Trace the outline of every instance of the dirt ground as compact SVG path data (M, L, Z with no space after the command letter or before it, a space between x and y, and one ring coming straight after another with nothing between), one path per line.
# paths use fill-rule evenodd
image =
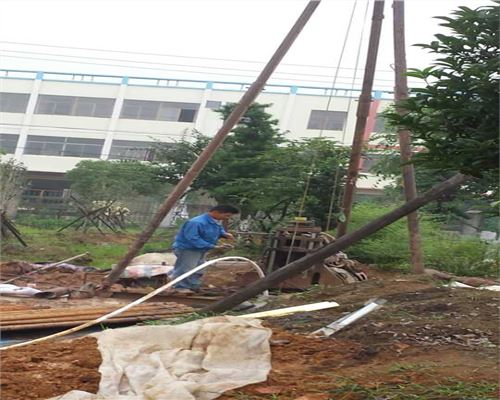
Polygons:
M327 300L339 302L340 307L267 320L266 324L273 329L272 346L272 370L266 382L248 386L224 394L220 399L314 400L413 399L431 400L446 399L496 399L500 395L498 382L499 370L498 361L500 293L485 290L448 288L426 276L416 276L379 271L369 267L366 271L370 279L364 282L327 288L315 287L303 293L277 295L266 308L275 308ZM100 357L93 339L85 338L67 342L51 342L1 352L1 399L6 400L21 400L42 399L76 389L96 392L98 383ZM361 307L370 298L383 298L388 301L384 307L343 329L330 338L314 338L306 335Z

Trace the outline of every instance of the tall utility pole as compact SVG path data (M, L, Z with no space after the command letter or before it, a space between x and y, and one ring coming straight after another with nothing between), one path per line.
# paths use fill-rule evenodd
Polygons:
M374 4L368 50L362 87L356 114L357 118L354 135L346 181L341 208L345 216L345 221L338 226L337 237L343 236L346 232L350 217L359 170L361 159L361 154L364 142L364 134L366 123L372 100L372 91L376 65L382 24L385 0L376 0Z
M204 167L224 140L233 127L241 118L264 87L267 81L289 49L318 6L321 0L310 0L302 13L296 22L256 80L242 97L232 112L225 121L215 136L195 161L182 179L176 186L158 210L152 220L149 224L129 248L125 256L121 259L102 283L101 289L106 289L118 279L123 271L144 245L148 241L168 212L172 209Z
M408 112L402 107L401 102L408 98L408 91L406 69L405 35L404 4L404 0L393 0L393 26L394 48L395 64L394 62L395 78L395 88L394 95L396 110L400 116ZM410 162L412 157L411 140L411 134L409 130L403 127L398 127L398 133L400 152L400 158L402 165L402 172L405 198L407 203L417 197L417 191L415 179L414 167ZM416 274L424 273L418 217L418 212L416 211L407 215L407 222L410 240L409 244L410 248L412 267L412 272Z

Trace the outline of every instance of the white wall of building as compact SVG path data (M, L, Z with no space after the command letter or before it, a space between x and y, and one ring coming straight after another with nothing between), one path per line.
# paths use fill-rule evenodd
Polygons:
M30 101L26 113L12 112L0 112L0 134L20 134L16 156L31 171L56 172L63 173L74 167L83 157L24 154L28 137L33 135L82 139L100 139L104 142L99 158L107 159L114 140L148 142L155 140L174 142L190 135L194 128L207 135L214 135L222 124L219 114L206 107L207 101L226 103L239 101L248 85L236 83L157 80L153 79L63 74L22 73L22 77L16 77L14 72L0 71L0 92L8 93L31 94ZM347 145L351 144L356 120L357 94L344 90L331 91L327 88L303 88L281 86L277 87L269 86L257 97L257 102L273 104L266 110L279 120L279 129L287 132L287 139L312 138L322 136ZM40 95L70 96L114 99L114 108L110 117L95 117L68 115L37 114L35 106ZM122 101L135 100L199 104L195 120L191 122L168 121L121 118ZM346 112L347 116L344 129L332 130L307 129L312 110ZM374 188L380 185L372 178L360 181L360 186ZM383 93L387 99L381 101L380 110L390 103L390 93Z

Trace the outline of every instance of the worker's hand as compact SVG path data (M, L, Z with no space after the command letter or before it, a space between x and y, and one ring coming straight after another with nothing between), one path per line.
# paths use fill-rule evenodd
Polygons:
M224 236L224 238L228 239L229 240L234 241L235 239L234 235L233 235L230 233L226 232Z

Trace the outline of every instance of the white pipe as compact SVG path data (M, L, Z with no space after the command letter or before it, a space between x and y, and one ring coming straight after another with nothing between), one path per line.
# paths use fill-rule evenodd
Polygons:
M308 312L326 309L339 306L339 304L335 302L330 302L326 301L328 302L323 302L290 307L272 310L265 311L254 313L235 316L241 318L255 318L276 317L301 312Z
M330 336L340 330L364 316L381 307L387 301L383 299L376 299L369 302L362 308L350 313L326 326L313 332L312 331L312 335L317 335Z
M193 274L219 261L232 260L241 260L250 262L257 271L260 277L264 277L264 274L261 268L254 262L243 257L233 256L229 256L208 261L196 267L171 281L161 287L134 301L112 312L102 316L96 319L66 330L40 338L29 341L19 343L1 348L0 351L45 341L54 338L64 336L71 333L76 332L104 321L120 314L136 305L140 304L178 283ZM266 290L265 294L267 297L268 293Z

